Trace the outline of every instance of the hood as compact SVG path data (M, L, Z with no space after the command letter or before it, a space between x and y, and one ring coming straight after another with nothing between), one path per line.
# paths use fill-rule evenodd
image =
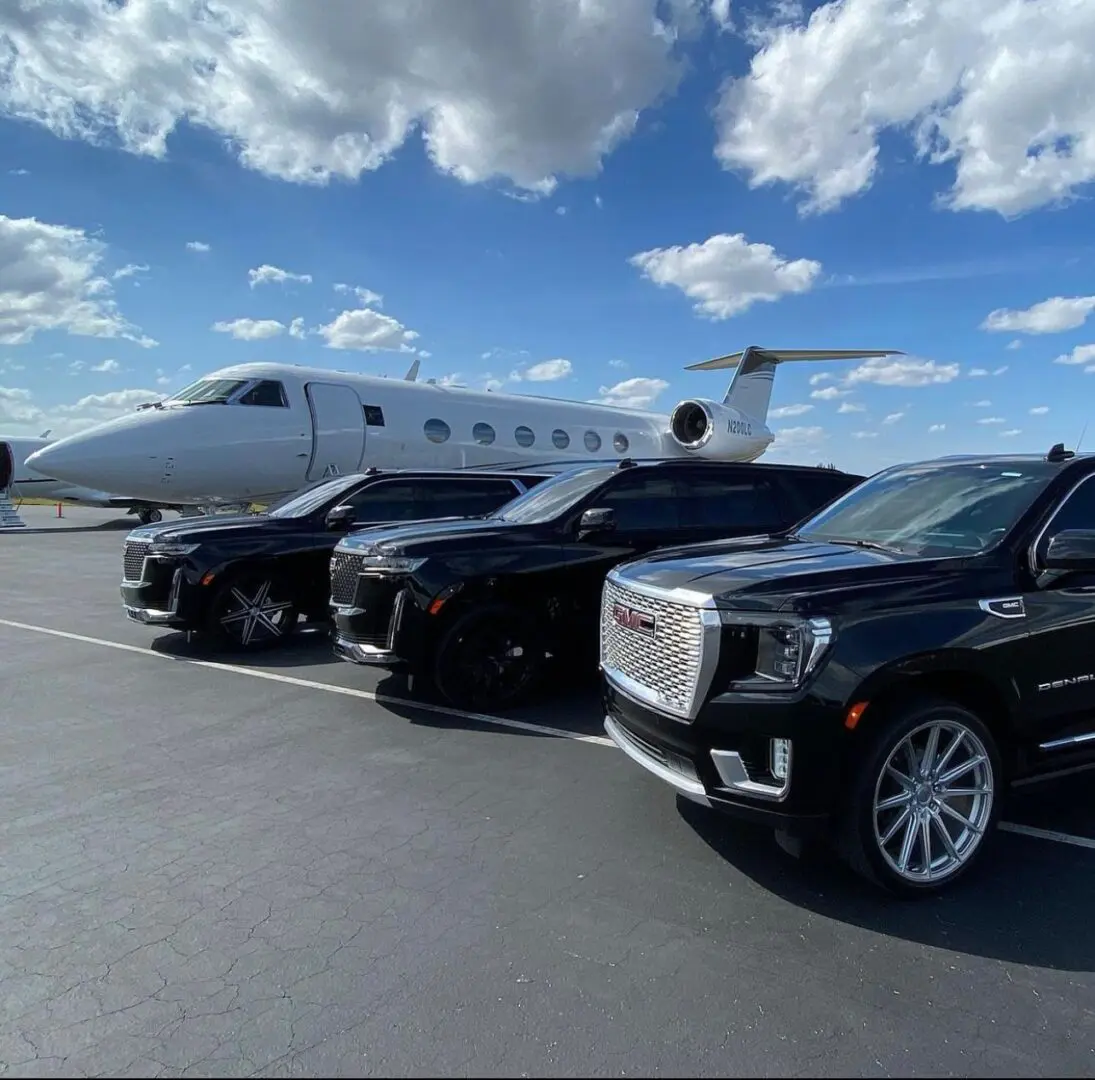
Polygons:
M295 524L293 519L278 519L260 515L249 514L245 515L213 515L179 519L174 521L143 526L132 530L127 539L198 543L207 540L230 539L234 536L249 534L259 529L267 529Z
M471 543L478 547L503 539L510 542L516 532L528 530L529 526L507 522L497 518L455 518L433 519L394 525L374 526L352 532L341 540L338 546L339 550L357 550L379 548L391 554L413 553L427 556L435 551L443 551L455 545L465 547Z
M659 589L685 588L713 596L719 606L771 611L784 607L819 610L876 587L893 587L907 582L935 586L964 570L968 560L954 557L942 558L890 553L846 544L773 537L751 537L667 550L621 567L624 582L646 583Z

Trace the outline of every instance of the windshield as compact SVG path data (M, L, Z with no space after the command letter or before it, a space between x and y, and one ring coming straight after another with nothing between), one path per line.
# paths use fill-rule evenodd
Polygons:
M249 380L227 379L201 379L184 388L167 399L165 403L182 404L223 403L244 386L248 384Z
M551 521L601 484L616 471L614 467L600 467L566 472L540 483L534 488L504 505L496 516L504 521L531 524Z
M266 516L278 518L299 518L307 516L321 508L327 501L335 499L338 495L355 486L362 479L358 474L325 480L284 497L269 507L266 512Z
M895 468L866 481L795 530L794 536L809 540L868 544L915 555L965 555L979 553L996 543L1013 526L1057 472L1056 467L1044 462L1000 463L971 462L949 465L927 464Z

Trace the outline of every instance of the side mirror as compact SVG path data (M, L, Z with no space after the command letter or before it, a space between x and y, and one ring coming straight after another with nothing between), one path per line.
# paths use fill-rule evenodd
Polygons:
M579 521L578 530L578 537L591 533L613 531L616 526L615 511L610 508L591 508L583 512Z
M1067 529L1055 534L1050 538L1045 555L1041 561L1044 569L1059 571L1095 571L1095 530L1081 529Z
M333 507L327 514L325 520L328 529L335 529L348 527L354 523L355 517L354 508L349 505L344 504Z

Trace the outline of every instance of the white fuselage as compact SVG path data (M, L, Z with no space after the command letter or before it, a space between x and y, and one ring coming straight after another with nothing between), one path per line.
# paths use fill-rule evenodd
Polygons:
M124 505L127 500L99 489L82 486L30 468L26 465L27 458L51 444L48 438L0 435L0 443L6 443L11 449L14 468L14 477L9 489L11 497L15 500L37 498L61 501L67 501L96 506Z
M29 462L34 469L72 482L126 493L159 504L211 505L273 499L325 476L355 472L365 468L450 468L623 458L693 456L668 433L668 416L583 402L489 392L286 365L258 363L233 366L211 373L160 406L143 409L48 445ZM737 425L729 447L724 443L719 454L722 459L749 461L761 455L773 439L762 420Z

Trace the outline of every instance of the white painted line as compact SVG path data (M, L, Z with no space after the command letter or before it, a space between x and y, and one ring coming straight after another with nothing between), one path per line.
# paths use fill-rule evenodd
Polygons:
M1095 839L1049 830L1008 822L1001 822L998 827L1003 831L1075 846L1088 849L1095 850Z
M615 743L605 736L585 735L559 728L513 719L463 711L386 695L226 663L181 657L143 647L0 618L0 625L15 629L199 667L207 668L388 705L394 705L485 724L615 748ZM999 830L1088 849L1095 850L1095 839L1002 821L998 826Z
M468 712L393 696L265 671L233 664L177 656L142 647L60 630L0 618L0 625L15 629L164 660L231 673L374 702L384 705L396 705L421 711L501 727L557 737L585 743L614 747L614 743L605 736L588 735L540 724L492 715Z

